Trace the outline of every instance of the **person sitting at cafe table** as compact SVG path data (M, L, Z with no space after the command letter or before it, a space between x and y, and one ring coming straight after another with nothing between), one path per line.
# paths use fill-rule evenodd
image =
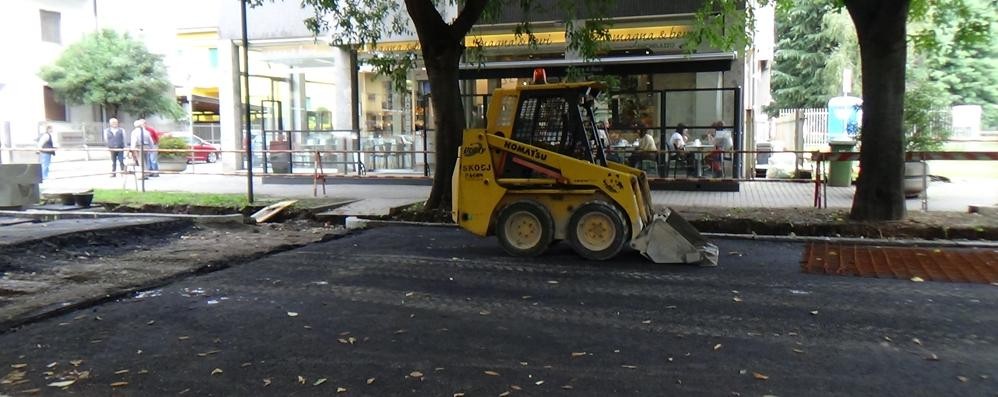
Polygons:
M669 148L674 151L683 151L685 148L686 142L688 138L686 125L679 123L676 129L670 137L668 143Z
M642 135L638 138L638 144L635 153L631 155L630 162L632 167L638 167L643 160L650 160L654 162L658 149L650 130L643 130L639 133Z

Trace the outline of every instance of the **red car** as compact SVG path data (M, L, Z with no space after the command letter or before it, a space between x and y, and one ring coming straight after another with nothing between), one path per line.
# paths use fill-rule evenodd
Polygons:
M219 159L220 153L220 148L217 146L208 142L197 136L189 134L176 132L169 134L172 136L187 140L191 148L192 152L187 161L188 163L201 162L214 163Z

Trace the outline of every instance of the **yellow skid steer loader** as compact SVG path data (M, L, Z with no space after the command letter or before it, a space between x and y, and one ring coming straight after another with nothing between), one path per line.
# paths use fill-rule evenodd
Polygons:
M641 171L606 159L605 148L594 123L593 103L603 88L598 82L529 85L495 91L491 100L485 129L466 129L452 179L452 218L461 228L480 236L496 235L504 250L515 256L538 256L556 241L568 240L575 252L590 260L606 260L612 258L628 245L656 263L695 263L717 265L717 247L705 240L694 227L672 210L657 215L652 211L650 191L646 175Z

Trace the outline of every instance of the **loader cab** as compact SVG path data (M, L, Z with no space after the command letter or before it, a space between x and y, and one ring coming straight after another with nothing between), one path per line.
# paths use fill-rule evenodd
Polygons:
M601 87L595 83L547 84L521 87L516 90L517 94L515 113L506 110L507 114L512 113L512 121L509 125L508 138L585 161L603 166L607 165L604 143L599 135L594 118L594 109L595 98L601 93ZM506 177L530 177L530 170L514 163L507 163L503 173Z

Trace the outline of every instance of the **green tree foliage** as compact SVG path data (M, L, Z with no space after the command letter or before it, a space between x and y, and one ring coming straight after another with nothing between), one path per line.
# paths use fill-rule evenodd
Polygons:
M926 70L926 79L941 85L953 104L958 105L967 104L983 106L985 127L998 128L998 41L993 34L983 34L982 29L988 25L993 33L998 26L998 8L993 0L965 0L950 2L927 11L927 18L914 26L913 42L926 49L915 53L914 67Z
M112 117L123 111L138 117L145 117L156 114L178 119L183 118L183 112L171 94L173 87L167 77L166 69L160 56L150 53L141 42L133 39L128 35L106 29L88 35L76 43L68 47L54 63L42 68L40 76L63 100L70 104L104 105Z
M930 77L931 71L924 68L910 69L907 77L904 101L904 111L905 151L934 151L941 150L945 142L951 134L952 130L946 121L950 104L950 99L945 86Z
M857 76L859 53L855 31L846 14L829 0L802 0L789 7L778 7L776 14L776 51L771 80L773 103L769 109L806 108L819 108L827 106L828 98L842 94L842 76L844 69L851 69ZM853 79L852 93L859 93L859 79Z

